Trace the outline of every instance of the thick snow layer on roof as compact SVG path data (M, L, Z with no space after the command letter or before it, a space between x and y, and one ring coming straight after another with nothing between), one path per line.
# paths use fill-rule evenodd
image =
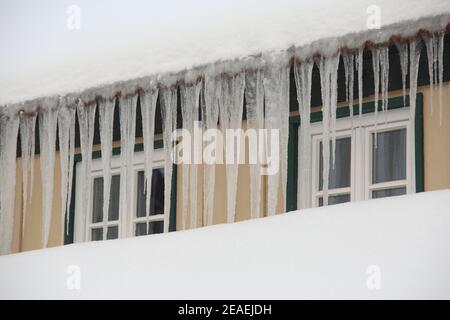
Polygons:
M312 209L227 225L219 225L188 231L111 241L84 243L0 257L0 298L149 298L153 299L200 298L206 299L229 298L263 299L296 298L450 298L450 190L446 190ZM77 283L81 284L79 290L68 290ZM79 283L72 277L79 276Z
M292 46L302 46L324 38L345 36L350 33L367 31L368 7L375 5L379 7L382 27L417 19L450 13L450 0L315 0L280 0L276 1L246 0L214 1L204 0L182 1L111 0L95 1L81 0L76 2L78 7L73 11L73 0L60 1L48 0L33 2L22 0L10 1L0 0L0 37L2 44L0 55L0 104L12 103L54 94L65 94L111 83L155 74L180 71L194 66L266 52L284 50ZM75 26L79 11L80 29L70 29L67 25ZM405 26L405 32L415 29Z

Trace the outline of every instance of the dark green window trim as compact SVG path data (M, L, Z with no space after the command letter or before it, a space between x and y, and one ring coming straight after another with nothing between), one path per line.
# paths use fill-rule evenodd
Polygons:
M298 130L300 123L300 116L290 117L289 128L288 157L288 176L286 198L286 207L287 211L292 211L297 209L297 197L298 155ZM415 133L415 154L416 176L416 192L424 192L424 149L423 142L424 138L423 125L423 93L418 93L416 97ZM404 107L403 96L388 99L388 110L396 109ZM363 104L362 109L363 114L375 112L375 103L372 101ZM337 110L337 118L344 118L350 116L349 107L339 107ZM322 121L322 112L319 111L311 113L311 123ZM353 115L359 115L359 105L353 105ZM409 96L406 96L406 106L409 106ZM379 111L381 111L381 101L379 101Z
M67 233L65 229L64 238L64 244L69 244L73 243L74 239L74 229L75 211L76 177L76 164L82 160L81 152L74 155L74 166L73 171L72 190L71 199L72 199L68 217L69 221L68 231ZM176 188L177 166L173 165L172 183L171 198L171 209L169 219L169 231L176 231ZM163 140L156 140L154 143L154 149L158 149L163 148ZM101 151L97 150L92 152L92 159L97 159L101 158ZM143 145L144 144L140 143L135 145L134 152L143 152ZM120 147L116 147L111 150L113 155L114 156L120 155ZM65 225L67 229L67 224L65 224Z

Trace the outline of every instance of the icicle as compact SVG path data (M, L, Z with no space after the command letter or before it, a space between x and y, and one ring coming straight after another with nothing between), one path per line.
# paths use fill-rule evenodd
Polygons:
M207 76L204 83L204 93L202 101L202 113L205 130L213 129L217 129L217 126L219 114L219 98L221 94L221 81ZM210 164L204 163L204 180L203 184L204 188L203 197L203 211L204 215L203 217L204 225L213 225L213 217L215 177L215 164ZM216 146L218 145L216 140Z
M309 207L311 172L311 143L310 130L311 126L310 122L311 104L311 81L313 65L313 62L308 61L294 66L295 77L297 92L297 96L301 121L298 146L299 153L298 162L299 173L298 178L298 183L297 208L301 209Z
M68 184L68 192L67 201L66 214L68 215L70 209L72 197L73 174L74 165L75 145L75 122L76 114L75 116L76 108L72 106L72 113L69 130L69 161ZM66 235L69 235L69 220L66 216Z
M22 158L22 202L23 206L22 229L22 233L21 235L23 240L24 234L26 221L26 217L28 209L28 202L31 198L33 186L34 166L35 142L35 134L36 114L32 114L34 115L21 116L20 119L21 154ZM30 177L30 184L27 183Z
M353 53L348 53L344 55L343 56L344 65L346 84L346 100L349 104L349 110L352 128L353 128L353 94L354 82L354 58L355 58Z
M358 72L358 90L359 110L359 118L363 117L362 116L363 95L363 47L358 50L357 64ZM361 120L358 125L361 126Z
M153 160L154 138L155 116L156 105L158 94L158 90L157 88L149 92L145 92L140 95L142 122L145 158L144 164L146 199L146 212L148 216L150 213L151 187L152 179L152 173L153 169L152 166Z
M173 173L173 160L172 155L173 151L172 132L176 129L177 111L177 88L165 89L161 92L161 112L163 133L164 153L165 159L164 172L165 176L164 181L164 209L165 219L168 223L164 224L164 232L169 232L169 225L171 206L172 175Z
M319 66L321 81L322 107L323 123L323 137L322 141L323 161L323 202L324 206L328 205L329 166L330 160L330 132L332 127L329 120L333 121L332 114L333 110L336 110L337 96L337 73L339 62L339 55L332 57L321 57L319 61Z
M242 72L236 75L222 78L222 82L219 112L220 126L224 136L227 129L241 129L243 105L243 101L245 82L245 76ZM227 190L227 222L230 223L235 221L236 198L238 169L238 157L234 157L233 164L227 163L226 166ZM237 155L239 147L235 148L235 150L228 150L225 142L225 152Z
M16 150L19 127L19 118L15 115L8 116L0 116L0 182L0 204L0 255L11 253L11 244L13 236L14 214L15 191L16 173ZM6 106L2 108L9 108Z
M380 49L378 48L374 48L371 50L372 54L372 62L374 78L374 105L375 122L374 124L375 129L374 137L375 135L375 140L374 144L376 149L377 143L377 135L378 113L379 92L380 74Z
M113 131L114 111L116 102L115 98L111 100L99 100L98 108L99 108L100 135L101 145L101 158L103 170L103 217L107 217L109 212L110 199L111 179L111 165L112 147Z
M386 111L388 110L388 100L389 96L388 92L389 82L389 49L388 47L384 47L380 49L380 55L381 77L381 88L382 106L382 110L385 121L385 124L387 121L387 115Z
M187 190L183 189L183 217L187 217L187 212L188 204L189 202L190 222L190 228L195 228L197 224L197 164L192 160L195 159L194 153L199 151L192 147L191 158L191 163L187 165L183 164L183 181L189 181L190 188L189 189L189 195ZM181 106L183 121L183 126L191 135L191 137L195 138L194 131L194 124L199 118L199 97L201 86L201 82L196 84L187 86L181 86ZM195 146L196 144L193 140L191 146Z
M135 133L137 99L138 95L132 95L134 96L121 98L119 106L120 114L121 150L120 159L121 167L120 172L121 176L120 191L120 211L125 214L128 214L132 208L132 198L129 191L132 187L133 179L133 163L134 155Z
M417 85L417 81L419 64L420 56L423 44L420 40L413 40L410 44L410 72L409 70L410 78L410 94L409 92L410 100L410 120L409 118L411 128L414 128L415 121L416 105ZM410 138L409 142L413 149L411 154L415 154L415 143L414 145L415 137L415 131L411 130ZM411 171L412 177L415 172L415 161L412 161ZM415 191L415 184L412 184L412 193L416 192Z
M75 109L67 105L61 105L58 115L58 125L60 157L61 177L61 210L60 217L62 240L64 237L64 232L65 222L68 223L68 211L69 213L68 198L72 197L68 191L72 183L72 177L69 168L73 166L73 155L74 137L71 130L74 129L75 123Z
M426 37L425 36L424 41L426 48L428 60L429 83L430 89L430 105L431 115L433 115L434 105L433 97L434 95L434 87L436 71L436 53L437 55L436 48L436 42L437 40L434 35L432 36Z
M264 95L262 79L262 75L260 70L255 70L257 71L247 73L245 79L246 87L245 92L247 124L247 129L252 129L258 131L264 127ZM258 158L256 163L250 165L250 197L251 217L256 218L260 217L260 205L261 183L261 166Z
M45 109L40 113L39 118L40 148L40 163L42 182L42 216L43 220L42 237L42 244L43 248L47 247L52 215L53 194L54 188L54 172L55 154L56 134L58 110L57 111L58 101L55 99L48 99L45 103Z
M400 59L400 63L402 75L402 91L404 106L406 106L406 77L408 73L408 44L404 43L396 43L396 45L399 55Z
M269 135L272 129L279 130L280 162L280 169L278 173L268 176L267 215L275 215L278 197L278 190L280 182L280 174L283 195L286 196L287 164L287 153L289 110L289 67L274 65L269 66L264 78L265 110L265 125ZM285 210L285 203L283 200L283 213Z
M81 183L81 205L83 214L88 214L90 197L92 187L91 186L91 178L92 148L94 132L94 126L96 105L86 105L83 101L79 100L78 102L77 109L79 125L81 151L82 157L82 178L80 179Z
M443 62L444 40L444 33L443 33L439 35L437 50L438 71L439 93L439 120L440 126L442 126L442 122L443 102L443 73L444 69Z
M339 52L336 57L337 61L332 62L337 64L332 66L330 78L331 83L330 84L330 103L331 121L330 126L331 130L332 150L332 155L331 153L333 170L335 166L336 137L336 129L337 107L337 73L339 62ZM333 71L335 67L336 71Z

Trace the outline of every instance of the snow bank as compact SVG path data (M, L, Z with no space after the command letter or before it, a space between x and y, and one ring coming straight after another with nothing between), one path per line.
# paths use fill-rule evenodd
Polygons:
M189 231L121 240L78 244L0 257L0 298L148 298L152 299L179 298L203 298L207 299L228 298L274 299L285 298L450 298L450 190L353 203L289 213L273 217L225 225L220 225ZM81 290L68 290L67 281L72 284L74 270L80 270ZM376 285L378 278L381 288L373 290L368 289L367 283Z
M75 92L94 87L156 74L181 71L195 66L267 52L285 50L292 46L303 47L306 54L336 49L340 44L351 45L354 40L365 40L358 34L368 32L367 21L377 10L373 6L379 7L381 28L392 26L391 32L372 30L370 40L383 40L393 32L410 35L418 30L445 26L449 21L444 18L434 24L421 23L418 19L450 14L450 2L446 0L312 0L233 0L220 2L204 0L182 1L154 1L132 0L97 1L79 0L74 10L72 1L41 1L35 4L25 0L18 0L13 3L0 3L0 38L4 49L0 53L0 104L13 103L44 96ZM72 22L78 17L79 12L80 29ZM325 40L314 46L309 45L320 40ZM348 35L350 39L337 39Z

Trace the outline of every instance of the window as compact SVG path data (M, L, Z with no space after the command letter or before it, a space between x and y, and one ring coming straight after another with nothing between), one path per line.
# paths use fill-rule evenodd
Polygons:
M144 171L138 171L137 184L136 213L133 219L135 237L136 236L158 233L162 233L164 229L164 172L163 168L153 169L151 189L152 188L150 207L150 211L148 215L146 213L146 194L144 186L145 178Z
M165 219L164 214L164 162L162 149L156 149L154 155L151 189L150 213L146 215L146 197L144 169L144 156L142 152L135 153L133 168L133 185L129 193L133 200L133 205L129 212L122 212L120 205L120 155L112 157L111 168L112 177L111 181L110 204L107 217L103 217L103 191L104 185L101 158L94 159L92 163L89 212L84 214L81 210L80 197L76 197L75 234L75 242L105 240L153 234L164 232ZM79 177L77 177L76 193L81 195ZM81 167L81 163L77 163L77 175Z
M374 113L369 113L362 116L360 127L356 117L353 129L350 118L342 118L337 120L335 161L333 166L331 153L329 161L330 167L329 176L328 205L352 201L401 195L412 192L415 175L413 171L413 163L414 159L412 155L414 151L408 107L388 111L387 122L381 115L376 129L374 125ZM323 206L323 199L322 171L323 167L322 130L322 122L312 124L311 138L312 144L312 194L310 206Z
M114 239L118 238L119 220L119 203L120 181L120 175L113 175L111 182L110 203L107 217L103 217L103 192L104 188L103 181L103 177L94 177L93 182L92 213L88 228L90 237L90 240L95 241L106 239Z

